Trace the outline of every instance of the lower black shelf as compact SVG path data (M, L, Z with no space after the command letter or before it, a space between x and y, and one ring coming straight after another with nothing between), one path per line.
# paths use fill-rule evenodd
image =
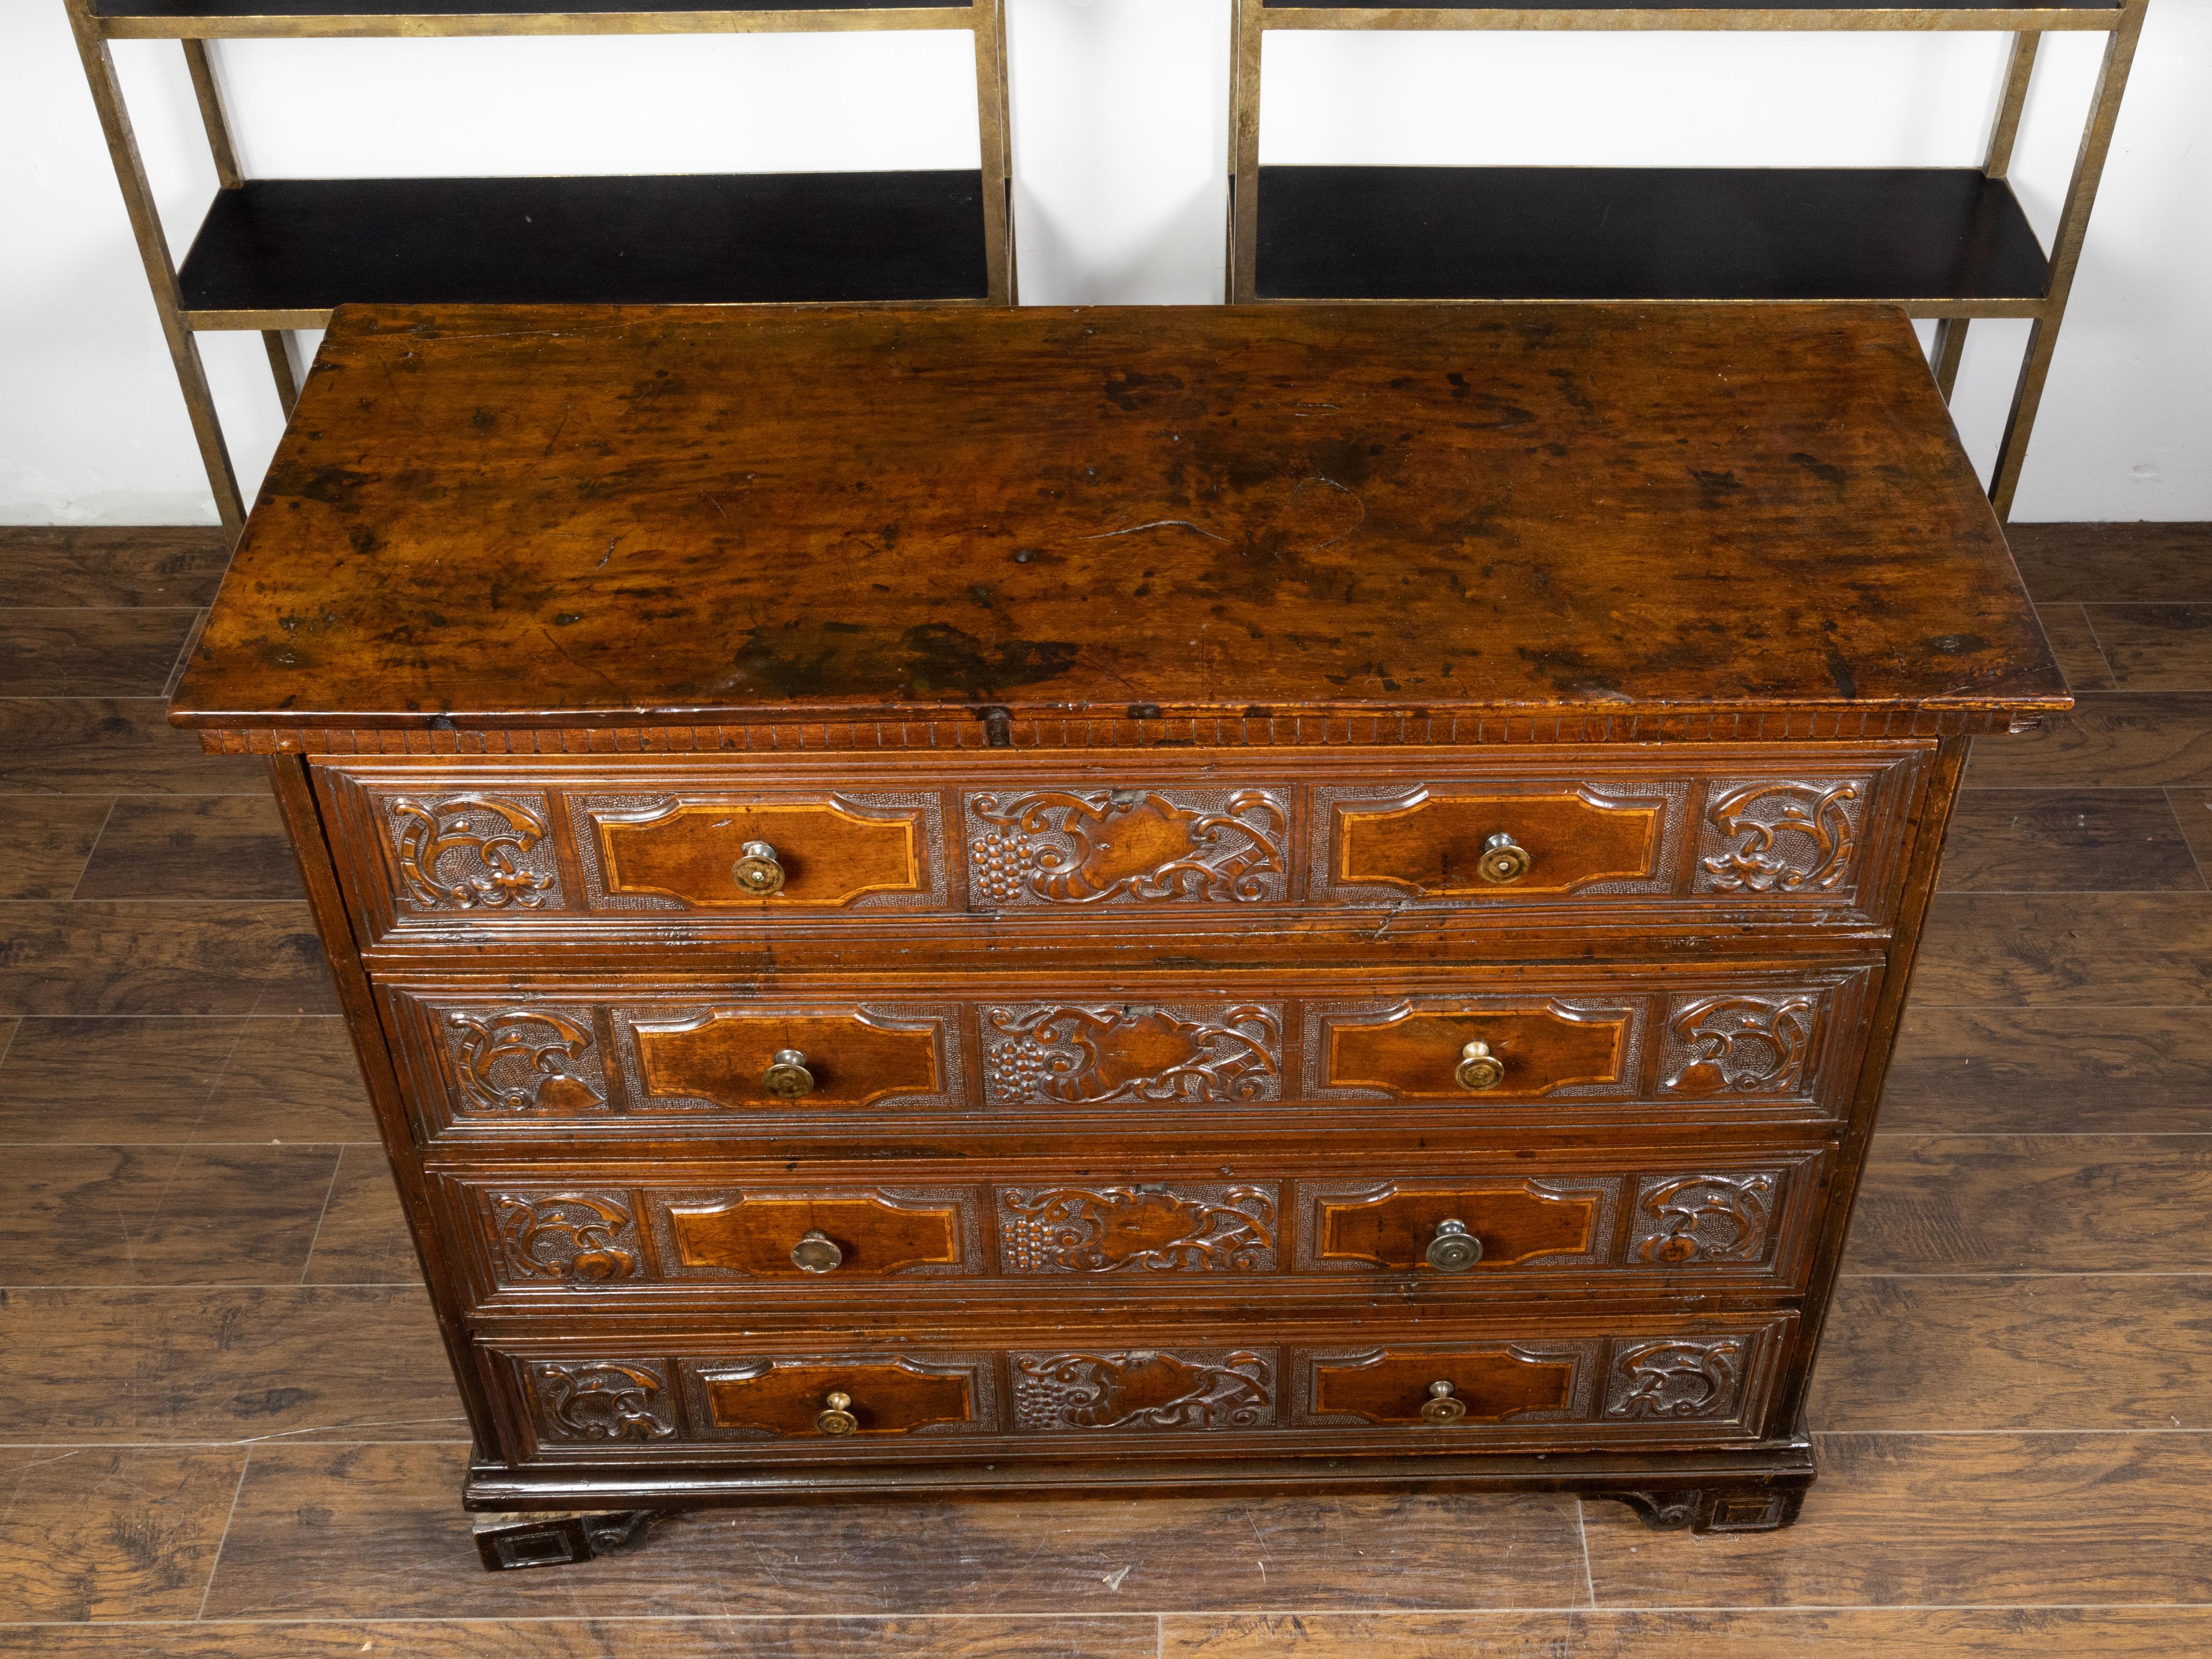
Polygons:
M977 172L928 172L286 180L257 180L219 192L179 273L186 312L322 311L343 303L675 303L982 300L988 294L981 179Z
M2008 185L1971 168L1735 169L1269 166L1260 168L1257 290L1261 299L2034 300L2045 292L2049 264Z

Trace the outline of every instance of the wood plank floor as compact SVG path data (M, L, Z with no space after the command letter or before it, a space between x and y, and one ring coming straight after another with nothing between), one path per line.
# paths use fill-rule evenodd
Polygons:
M2024 569L2081 696L2076 712L1973 756L1812 1408L1823 1472L1797 1528L1774 1536L1697 1537L1648 1532L1621 1505L1553 1497L1007 1504L709 1513L671 1522L637 1553L552 1572L483 1575L456 1503L465 1440L442 1357L258 762L205 757L161 720L161 699L224 561L205 531L0 531L0 1655L421 1656L422 1659L1458 1659L1464 1655L2176 1656L2212 1644L2212 526L2029 526L2014 532Z

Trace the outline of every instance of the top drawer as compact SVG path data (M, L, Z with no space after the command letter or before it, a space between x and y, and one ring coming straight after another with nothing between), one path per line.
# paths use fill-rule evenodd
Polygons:
M1115 927L1238 925L1291 909L1371 929L1376 910L1448 918L1646 920L1666 927L1754 919L1806 925L1885 926L1894 903L1905 829L1924 750L1905 748L1700 748L1543 750L1498 758L1409 750L1285 756L1261 751L1068 757L618 757L325 762L314 768L353 908L368 939L430 941L463 928L477 944L502 933L548 940L570 927L607 944L866 927L1046 926L1112 912Z

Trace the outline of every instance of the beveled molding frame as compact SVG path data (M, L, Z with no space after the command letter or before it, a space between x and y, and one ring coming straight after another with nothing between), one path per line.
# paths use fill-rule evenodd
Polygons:
M1972 318L2024 317L2033 323L1988 489L1998 519L2008 520L2148 2L2035 5L1970 0L1951 5L1861 3L1823 7L1595 4L1518 7L1465 0L1451 5L1288 4L1262 0L1234 0L1231 58L1229 299L1232 304L1261 304L1257 291L1261 58L1264 35L1271 31L1970 32L2012 33L2012 48L1980 171L1997 181L2007 178L2043 33L2103 32L2108 36L2047 264L2045 292L2035 299L1926 298L1856 301L1895 305L1914 317L1937 319L1932 369L1947 403L1953 395ZM1762 299L1653 301L1656 303L1728 306L1774 303ZM1462 304L1529 304L1544 301L1474 299L1438 301Z
M177 40L181 44L221 190L245 185L209 44L220 40L407 38L485 36L970 31L975 42L987 290L985 299L909 302L946 306L1013 304L1017 295L1011 214L1011 133L1003 0L940 0L940 3L808 6L800 0L775 10L742 5L727 9L559 8L548 0L535 9L410 10L368 3L356 10L286 9L283 0L269 0L261 10L222 9L228 0L182 0L161 15L102 13L93 0L65 0L67 12L228 544L236 546L247 512L195 337L199 331L260 331L283 413L290 417L301 381L290 354L286 331L326 326L330 310L196 311L188 309L109 46L112 40Z

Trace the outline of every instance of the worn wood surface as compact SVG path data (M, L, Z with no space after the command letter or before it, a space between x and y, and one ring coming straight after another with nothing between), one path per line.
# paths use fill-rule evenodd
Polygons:
M2057 978L2118 988L2107 1000L2063 1006L1910 1008L1883 1128L2009 1138L1962 1200L1960 1227L1985 1239L2010 1233L2028 1253L1965 1275L1842 1280L1812 1407L1824 1477L1793 1530L1764 1542L1646 1532L1616 1504L1584 1506L1596 1601L1583 1573L1571 1504L1556 1523L1547 1499L1452 1499L1435 1566L1406 1578L1404 1540L1424 1513L1382 1499L1288 1500L1198 1511L1179 1500L1024 1505L1018 1545L963 1563L914 1511L846 1510L826 1541L796 1536L772 1558L810 1561L804 1610L750 1617L777 1594L763 1569L768 1533L725 1522L677 1547L676 1570L743 1597L697 1616L609 1623L593 1614L634 1598L638 1565L483 1578L451 1503L465 1434L394 1207L357 1232L405 1272L379 1292L301 1288L296 1255L271 1258L264 1280L34 1289L46 1269L17 1267L0 1298L0 1345L21 1399L0 1419L0 1441L21 1455L1 1543L0 1652L74 1656L146 1651L201 1659L396 1651L432 1659L1456 1659L1468 1652L2165 1655L2212 1643L2212 1597L2188 1576L2205 1552L2183 1530L2205 1473L2186 1462L2205 1430L2199 1304L2211 1279L2162 1240L2187 1237L2199 1208L2185 1202L2168 1231L2152 1213L2172 1204L2176 1131L2204 1128L2202 1079L2212 1064L2200 997L2181 1006L2134 1002L2126 956L2077 918L2094 895L2027 892L2006 922ZM52 1142L304 1139L324 1146L372 1135L339 1021L189 1013L238 964L211 966L204 986L143 982L129 1018L100 1012L112 991L89 968L51 999L63 1012L0 1002L0 1143L25 1182L43 1182ZM57 792L87 796L263 790L259 760L202 757L161 726L158 702L0 702L0 795L11 812ZM2212 787L2212 721L2192 694L2091 694L2038 734L1977 745L1968 789L1982 780L2010 790ZM2131 1266L2024 1277L2036 1242L2018 1222L2019 1192L2103 1170L2099 1197L2144 1219ZM258 1175L198 1184L192 1196L216 1224L255 1226L267 1202ZM118 940L161 936L177 912L154 899L93 907ZM1914 1152L1884 1155L1866 1200L1896 1167L1925 1203ZM1193 1590L1172 1549L1236 1577ZM1325 1528L1336 1553L1317 1579L1310 1543ZM248 1458L277 1478L240 1492ZM448 1442L417 1451L370 1447L383 1439ZM1103 1510L1123 1529L1070 1531ZM2148 597L2193 597L2178 575ZM59 1260L53 1243L30 1243L31 1261ZM214 886L220 867L203 862L188 878Z
M1903 318L1846 308L1489 310L1393 307L1002 312L356 310L334 319L177 708L198 726L635 723L1019 716L1375 713L2023 710L2061 706L2063 693L1997 529Z

